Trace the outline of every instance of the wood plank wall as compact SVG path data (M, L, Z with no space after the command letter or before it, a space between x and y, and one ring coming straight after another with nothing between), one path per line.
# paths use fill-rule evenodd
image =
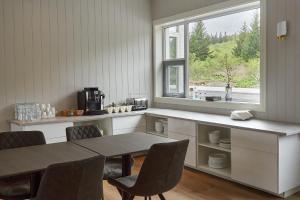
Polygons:
M300 22L300 0L267 0L267 81L266 106L266 112L256 114L258 118L280 121L284 121L296 123L300 123ZM167 17L182 12L199 8L208 4L217 3L221 0L215 0L211 1L205 0L186 0L183 7L183 2L180 0L153 0L153 18L156 19L163 17ZM286 19L288 22L289 35L286 41L278 41L276 38L276 27L277 23ZM229 110L216 109L184 107L180 106L173 106L162 104L157 104L157 107L182 109L194 111L211 112L215 113L228 114ZM172 2L172 6L170 10L167 7L168 3Z
M76 108L76 92L84 87L97 86L107 95L105 104L122 101L131 96L146 96L151 99L152 88L151 51L152 28L151 9L150 0L0 0L0 131L8 129L7 120L13 118L13 105L17 102L49 102L55 105L58 109L71 108Z

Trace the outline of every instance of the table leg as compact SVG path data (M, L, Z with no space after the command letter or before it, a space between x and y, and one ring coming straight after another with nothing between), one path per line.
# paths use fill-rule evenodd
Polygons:
M125 176L130 176L131 174L131 155L126 155L122 156L122 174L123 178ZM129 195L125 192L123 192L122 196L122 200L127 200L129 199Z
M42 172L37 172L31 175L30 186L30 193L31 197L35 197L37 194L40 183L42 176Z
M130 176L131 174L131 155L126 155L122 156L122 174L123 178L125 176Z

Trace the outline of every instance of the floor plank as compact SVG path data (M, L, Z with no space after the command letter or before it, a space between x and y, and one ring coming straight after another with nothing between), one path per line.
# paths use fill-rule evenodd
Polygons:
M166 200L277 200L282 199L254 189L253 189L228 181L208 175L204 173L196 172L192 170L185 169L183 175L182 179L178 186L171 191L165 194ZM105 199L110 200L119 200L121 199L116 189L105 182L104 187ZM138 173L144 159L138 158L135 163L134 173ZM300 193L299 193L287 199L289 200L300 200ZM159 200L159 197L153 197L152 200ZM144 198L136 197L135 200L141 200Z

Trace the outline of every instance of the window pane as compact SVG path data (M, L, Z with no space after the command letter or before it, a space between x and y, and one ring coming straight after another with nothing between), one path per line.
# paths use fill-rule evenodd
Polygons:
M169 82L168 89L168 93L183 93L184 91L184 73L183 66L170 66L168 69L168 84Z
M165 59L170 60L168 59L173 59L184 58L184 26L182 25L178 26L175 26L168 28L165 29Z
M259 103L260 95L260 9L255 9L195 22L189 24L189 77L190 97L198 99L204 98L204 96L220 96L224 97L226 84L230 84L233 88L233 100Z
M165 61L164 64L164 96L171 97L185 97L185 61L183 60L180 60L176 61Z

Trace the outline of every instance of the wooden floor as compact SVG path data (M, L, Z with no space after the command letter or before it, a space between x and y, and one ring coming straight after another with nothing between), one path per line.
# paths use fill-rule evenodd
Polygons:
M185 169L184 173L181 181L177 187L171 191L165 194L166 200L275 200L282 199L265 193L234 183L221 179L202 173L189 170ZM105 182L104 186L105 200L119 200L121 199L116 189ZM138 171L143 163L143 158L137 159L135 164L134 173L138 173ZM287 199L289 200L300 200L300 193L299 193ZM152 200L158 200L159 198L153 196ZM135 200L141 200L144 198L136 197Z

